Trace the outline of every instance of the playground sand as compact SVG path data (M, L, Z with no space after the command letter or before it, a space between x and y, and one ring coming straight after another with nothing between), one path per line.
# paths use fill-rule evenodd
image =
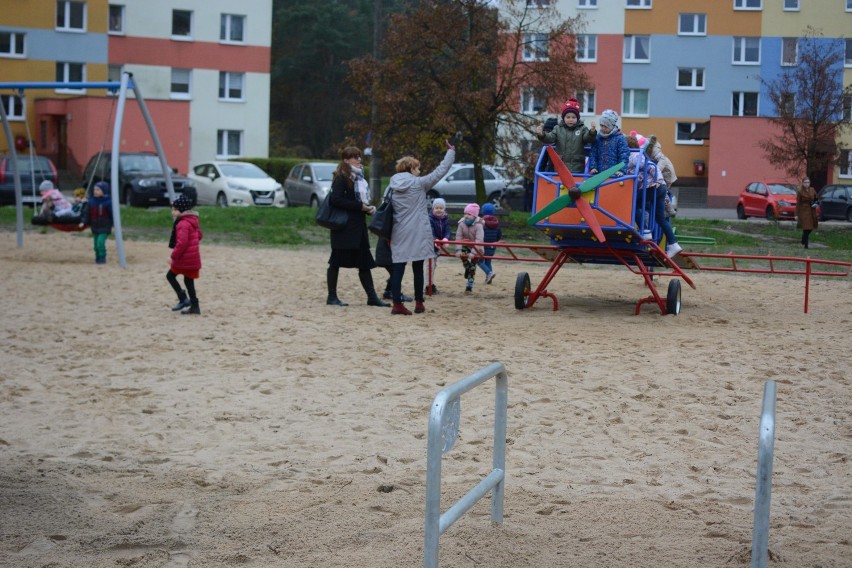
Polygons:
M354 270L342 270L339 291L348 308L325 306L326 248L287 251L202 245L204 267L198 286L202 317L181 316L168 310L176 301L165 279L168 251L164 243L126 242L128 268L119 268L111 239L109 265L95 266L88 235L28 234L19 250L13 233L0 233L0 567L411 567L422 566L427 424L431 401L441 389L494 361L504 362L510 379L505 523L492 526L486 497L441 536L441 567L747 567L750 554L759 419L765 381L777 381L777 422L769 546L772 566L852 566L850 375L851 279L815 279L810 289L810 314L803 314L803 279L691 272L697 291L684 286L682 314L663 318L654 305L633 316L635 299L648 295L641 279L623 268L565 266L550 287L560 301L557 313L546 298L525 312L513 309L514 275L527 270L535 287L548 265L495 262L496 280L465 296L460 262L441 258L436 276L440 294L427 301L427 314L391 318L388 309L368 307ZM490 472L494 387L488 383L462 398L460 439L443 460L443 511ZM386 273L378 268L373 275L380 288ZM410 270L403 289L411 294Z

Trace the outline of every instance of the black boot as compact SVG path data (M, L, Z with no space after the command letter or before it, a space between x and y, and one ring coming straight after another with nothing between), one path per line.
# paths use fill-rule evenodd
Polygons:
M329 266L327 270L327 284L328 290L327 305L347 306L349 305L338 299L336 290L337 286L339 271L339 267L335 267Z
M199 301L196 299L192 299L194 300L190 300L190 307L181 311L181 315L200 315Z
M375 291L376 290L371 290L368 294L368 298L367 305L369 306L386 307L390 307L391 305L383 301L378 296Z
M178 293L178 303L171 308L172 311L178 311L182 310L190 305L191 303L184 290L180 290Z

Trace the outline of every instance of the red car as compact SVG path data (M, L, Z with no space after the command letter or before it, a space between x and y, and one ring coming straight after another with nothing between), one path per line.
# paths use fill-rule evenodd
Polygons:
M769 220L784 219L795 220L796 208L796 197L797 183L784 180L767 180L749 182L741 192L737 206L737 215L739 219L746 219L750 217L764 217Z

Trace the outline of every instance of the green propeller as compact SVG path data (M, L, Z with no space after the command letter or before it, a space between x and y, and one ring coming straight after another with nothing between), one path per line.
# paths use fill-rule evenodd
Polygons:
M574 201L568 193L557 198L528 219L528 225L534 225L540 221L556 213L572 203ZM595 189L616 172L622 171L626 164L623 162L620 163L587 179L577 187L581 193L586 193Z

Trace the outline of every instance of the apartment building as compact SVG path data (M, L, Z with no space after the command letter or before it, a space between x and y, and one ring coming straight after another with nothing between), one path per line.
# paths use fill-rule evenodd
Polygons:
M223 0L126 0L118 4L103 0L4 0L4 10L0 11L0 76L4 82L68 81L94 82L119 80L123 71L131 73L145 100L171 166L184 173L199 160L268 155L272 0L257 0L237 4ZM32 139L37 152L51 157L59 168L78 176L86 161L104 145L110 150L116 96L102 89L77 89L59 88L0 93L17 141ZM120 143L122 152L155 149L138 107L129 96ZM6 139L0 139L0 152L6 151Z
M755 177L780 175L776 167L769 165L757 143L770 136L782 136L767 119L775 115L763 81L773 82L787 66L797 65L797 46L809 26L822 34L818 41L844 51L843 85L852 84L852 39L843 38L852 30L852 0L556 0L552 3L564 17L582 16L585 26L577 44L577 63L584 66L595 87L594 91L576 94L581 103L585 123L596 120L604 109L613 108L622 116L622 130L656 135L676 167L681 204L732 208L743 185ZM823 183L847 180L852 184L852 133L838 141L842 149L841 159L825 174ZM548 101L550 106L539 118L555 114L569 93ZM545 102L531 103L523 93L520 98L524 109L542 108ZM528 0L531 7L552 2ZM840 111L849 116L848 106Z

